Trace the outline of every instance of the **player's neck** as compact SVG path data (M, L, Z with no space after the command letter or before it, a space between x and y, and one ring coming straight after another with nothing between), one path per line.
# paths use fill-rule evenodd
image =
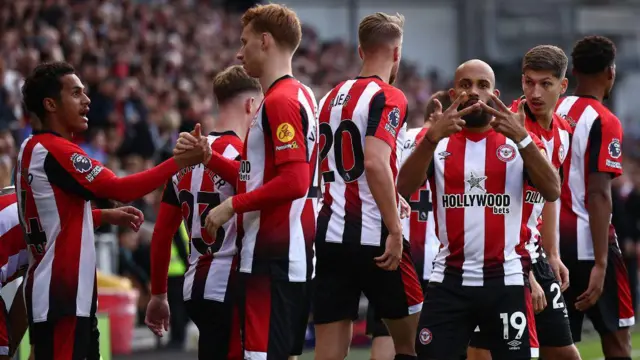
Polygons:
M279 79L287 75L292 76L292 72L291 57L280 54L276 55L270 56L268 62L265 67L262 76L260 76L259 81L265 94L274 83Z
M483 133L488 131L492 128L491 127L488 123L487 125L480 127L464 127L465 131L473 133Z
M68 140L71 141L73 137L73 133L69 131L63 126L58 122L51 119L50 118L47 122L42 125L41 130L44 131L48 131L56 133Z
M600 102L603 102L605 91L604 87L601 86L592 81L587 80L582 78L577 84L573 94L576 96L587 96L595 98Z
M222 107L224 108L220 108L218 115L214 123L212 131L221 133L227 131L233 131L237 135L244 141L244 137L245 137L248 130L248 124L245 123L247 122L240 119L244 119L244 114L239 113L236 111Z
M375 59L367 59L363 64L359 77L369 77L376 76L380 78L385 82L389 83L391 75L391 72L393 65L387 61L383 61L373 58Z
M536 116L536 120L542 128L546 130L550 130L552 128L553 116L553 111L541 116Z

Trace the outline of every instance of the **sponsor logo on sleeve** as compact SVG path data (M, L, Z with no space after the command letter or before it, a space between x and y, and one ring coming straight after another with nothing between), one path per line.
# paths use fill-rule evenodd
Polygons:
M297 149L298 147L297 142L295 141L292 142L287 144L276 146L275 150L278 151L286 150L291 149Z
M91 170L92 166L91 160L87 157L83 155L76 153L75 153L71 156L71 160L74 168L77 172L81 173L85 173Z
M284 143L287 143L293 140L295 136L295 130L294 128L291 124L287 123L281 123L277 128L277 136L278 140Z
M103 167L99 165L98 164L86 177L87 181L91 182L95 180L95 179L103 169Z
M608 146L608 152L610 157L614 159L619 159L622 154L621 144L619 139L615 138L613 139L612 139Z

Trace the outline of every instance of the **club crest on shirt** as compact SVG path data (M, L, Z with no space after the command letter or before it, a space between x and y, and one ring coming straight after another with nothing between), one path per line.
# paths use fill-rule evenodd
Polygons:
M284 142L282 143L287 143L293 140L295 132L294 128L291 124L287 123L281 123L277 128L276 134L279 141Z
M508 144L504 144L499 146L496 152L498 159L504 162L509 162L515 159L516 155L516 150L512 145Z
M431 332L426 328L424 328L420 330L419 337L419 341L424 345L428 345L432 340L433 336Z
M616 138L613 138L609 144L608 147L608 152L610 157L614 159L618 159L621 156L622 152L620 140Z
M85 173L91 170L92 166L91 160L87 157L83 155L76 153L74 153L71 157L71 159L73 166L77 172L81 173Z
M561 144L560 143L558 150L558 155L560 163L564 162L566 153L565 154L565 149L563 145Z

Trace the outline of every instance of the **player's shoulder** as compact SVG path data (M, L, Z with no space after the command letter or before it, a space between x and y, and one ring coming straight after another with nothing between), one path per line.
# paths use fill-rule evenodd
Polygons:
M553 120L559 130L564 131L571 133L573 131L571 126L567 120L563 117L559 115L555 112L553 115Z
M400 106L406 106L408 101L403 91L392 85L382 81L378 79L377 83L380 85L380 89L377 95L382 94L385 96L385 103Z
M17 203L17 197L15 193L12 193L8 194L0 195L0 211L1 211L10 206Z
M243 142L237 134L233 131L227 131L223 132L213 132L208 135L208 139L213 151L223 155L223 156L234 159L242 152Z
M75 152L81 155L87 156L82 148L76 144L55 133L51 132L44 132L34 132L31 138L31 140L39 144L43 147L49 152L57 153L60 152Z

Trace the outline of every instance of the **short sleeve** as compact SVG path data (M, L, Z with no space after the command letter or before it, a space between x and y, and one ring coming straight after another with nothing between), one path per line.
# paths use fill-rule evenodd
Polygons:
M623 173L622 166L622 137L623 135L621 126L619 122L616 118L609 118L599 117L594 122L589 133L588 146L588 168L589 173L598 172L609 173L615 178Z
M48 152L44 162L44 169L50 183L57 186L67 192L69 192L81 197L86 200L92 200L100 198L100 190L105 183L110 181L117 176L97 160L91 158L79 147L72 143L59 142L54 144L48 144L47 148Z
M400 96L393 94L388 94L384 91L381 91L373 97L370 103L367 126L366 136L373 136L386 142L389 146L393 148L397 138L398 134L404 123L408 114L408 106L404 97L397 100L393 98Z
M180 207L180 202L176 193L172 180L169 180L166 184L163 192L162 201L163 202L173 206Z
M299 101L296 99L284 96L272 97L264 101L263 110L263 128L265 133L265 137L270 137L273 145L274 161L276 166L289 162L308 161L307 157L306 142L306 135L309 125L309 120Z

